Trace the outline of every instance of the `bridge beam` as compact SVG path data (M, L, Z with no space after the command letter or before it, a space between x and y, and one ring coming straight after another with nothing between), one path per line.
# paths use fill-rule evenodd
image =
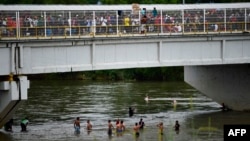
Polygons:
M250 102L249 104L250 98L250 64L240 64L238 65L222 65L200 66L185 66L184 71L185 81L192 86L215 101L219 103L223 103L230 108L234 110L241 111L250 111Z
M13 81L12 78L8 81L4 81L0 82L0 128L4 126L4 124L12 118L14 113L23 102L25 100L27 100L27 91L29 87L29 80L27 80L27 76L18 76L13 78L15 79Z

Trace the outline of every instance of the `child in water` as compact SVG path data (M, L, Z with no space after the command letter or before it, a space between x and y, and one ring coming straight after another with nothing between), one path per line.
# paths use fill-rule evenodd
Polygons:
M163 131L164 127L163 126L163 122L160 122L157 126L159 130L159 132L162 136L163 135Z

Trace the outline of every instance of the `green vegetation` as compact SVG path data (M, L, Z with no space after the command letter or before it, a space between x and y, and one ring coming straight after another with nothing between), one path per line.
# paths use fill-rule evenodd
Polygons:
M159 67L157 68L141 68L131 69L111 70L104 70L94 71L76 72L58 73L34 75L29 75L29 79L78 79L83 80L81 79L94 80L113 80L117 81L122 80L127 80L132 81L130 80L141 81L183 81L184 76L183 67Z
M98 4L96 3L100 0L18 0L20 1L12 0L1 0L0 3L1 4ZM178 3L182 4L183 2L183 0L101 0L99 1L103 4L130 4L134 3L145 4L178 4ZM240 2L247 2L250 0L185 0L185 3L191 4L192 3L223 3Z

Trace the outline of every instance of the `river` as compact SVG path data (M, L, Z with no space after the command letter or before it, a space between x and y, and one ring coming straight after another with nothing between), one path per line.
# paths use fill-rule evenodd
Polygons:
M223 124L250 124L250 112L234 112L236 111L222 112L220 109L220 105L205 96L184 82L132 82L80 81L63 80L59 81L31 81L27 99L14 115L13 133L5 132L2 128L0 131L0 141L81 141L173 141L223 141ZM118 118L124 121L127 130L121 135L114 134L111 138L107 134L107 121L111 119L113 126ZM141 130L138 138L134 137L133 128L134 124L142 118L145 123L145 129ZM73 123L76 117L80 117L82 129L80 134L74 134ZM19 124L21 119L27 116L30 122L27 128L29 132L20 132L21 129ZM162 121L164 125L164 134L160 136L156 125ZM90 120L93 127L92 132L87 132L85 128L86 124L86 120ZM180 130L178 134L172 129L177 119L180 124ZM131 107L135 109L135 113L133 117L128 117L128 108ZM149 97L149 101L145 101L144 98L147 94ZM177 101L177 105L173 105L173 100Z

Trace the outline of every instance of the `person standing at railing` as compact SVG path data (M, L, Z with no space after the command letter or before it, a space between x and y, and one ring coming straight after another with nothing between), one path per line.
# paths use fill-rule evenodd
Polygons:
M105 16L104 15L101 19L101 26L103 27L101 27L99 32L102 33L106 33L107 32L106 27L107 29L107 20Z
M79 23L78 23L80 27L78 28L80 29L79 34L85 34L86 32L86 27L85 26L87 25L86 18L87 17L83 16L79 18Z
M172 24L171 17L170 16L166 14L165 19L165 28L166 32L171 32L172 28L171 29Z
M110 21L111 27L112 25L111 29L112 33L117 33L117 20L116 15L111 15Z
M158 14L157 17L154 18L154 25L155 25L154 29L155 29L157 33L162 32L160 31L161 29L161 19L162 19L160 14Z
M71 26L71 19L69 17L67 20L67 27L65 29L65 35L69 35L70 34ZM48 33L47 32L47 34L48 34Z
M236 25L237 20L235 15L233 14L229 17L229 21L230 21L232 26L231 27L232 31L235 30L237 30L237 23Z
M76 14L71 20L71 34L75 35L75 33L76 35L78 30L76 29L78 29L77 24L78 26L78 14Z
M37 28L38 21L37 16L34 16L33 19L32 23L33 21L33 35L36 36L37 36L37 31L38 33Z
M123 15L121 14L122 15L118 15L118 32L120 32L120 33L124 30L123 25Z
M42 36L44 35L44 17L42 16L38 18L38 24L37 22L38 30L38 34Z
M109 35L109 33L112 33L112 28L110 28L111 24L110 25L111 21L111 15L109 14L106 15L107 23L106 22L107 26L106 31Z
M12 20L12 17L8 17L7 20L7 26L8 32L8 36L13 37L15 35L16 29L16 22L13 18Z
M94 18L93 18L92 22L91 31L94 35L96 32L96 23L97 17L96 17Z
M141 12L142 18L145 14L146 16L146 8L142 8Z
M86 24L87 28L86 27L86 32L90 33L91 31L92 21L90 17L88 16L86 20Z
M24 26L24 17L21 13L20 16L17 22L19 23L20 29L20 35L23 36L24 36L25 33L23 32L25 31Z
M5 36L7 35L7 28L6 30L7 26L7 18L2 17L2 21L0 22L2 22L1 27L1 34Z
M178 22L173 28L174 33L175 32L179 32L179 34L182 30L182 28L180 24Z
M214 33L215 32L219 31L218 30L218 24L216 23L212 25Z
M153 18L157 17L158 13L155 7L154 8L152 12L152 14Z
M55 23L56 33L53 33L60 36L62 36L64 32L64 26L63 28L64 22L64 18L60 13L56 18Z
M124 33L131 32L130 25L130 19L128 15L126 15L124 19L124 27L125 25L124 29Z
M141 34L142 34L146 33L146 29L147 17L148 16L144 15L141 20Z
M55 27L55 17L51 14L50 13L47 17L48 24L46 24L48 28L47 27L47 31L46 29L47 36L52 36L55 32L54 25Z

